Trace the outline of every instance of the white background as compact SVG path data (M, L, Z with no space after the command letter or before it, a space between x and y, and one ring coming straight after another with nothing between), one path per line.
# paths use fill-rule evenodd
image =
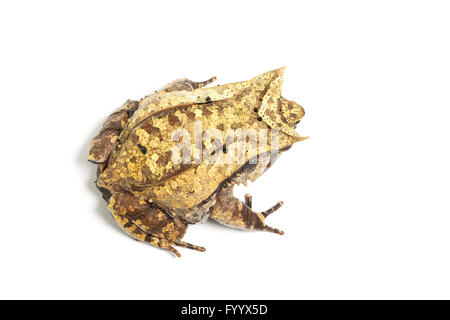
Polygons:
M0 257L0 298L225 298L327 298L450 298L450 192L449 124L450 120L449 5L444 1L238 1L2 1L0 5L0 90L2 117ZM243 80L283 65L287 66L283 95L303 105L307 113L297 131L312 138L294 146L258 181L235 192L241 199L246 192L253 194L255 208L262 211L282 199L286 205L268 219L268 224L286 231L286 236L238 231L210 222L189 227L185 240L208 248L205 253L181 249L181 260L166 252L132 240L115 225L94 185L95 167L86 161L87 145L106 117L127 98L138 99L180 76L199 81L217 75L219 84Z

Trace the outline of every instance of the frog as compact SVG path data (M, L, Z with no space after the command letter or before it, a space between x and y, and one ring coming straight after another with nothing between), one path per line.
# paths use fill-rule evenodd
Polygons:
M202 223L210 219L229 227L250 231L266 231L282 235L283 231L266 224L265 219L282 206L282 200L263 212L254 210L251 195L246 194L243 201L233 195L234 186L255 181L285 152L295 144L308 138L300 136L295 130L305 113L304 108L295 102L284 98L281 94L285 67L259 74L249 80L208 87L217 77L197 83L184 77L171 82L159 90L139 100L128 100L107 118L99 132L90 142L88 150L88 160L97 165L96 186L100 191L115 222L134 239L171 252L177 257L181 256L175 246L205 252L205 247L185 242L183 238L190 224ZM247 142L256 135L246 135L240 140L232 134L240 130L247 133L257 133L258 148L251 148ZM197 136L201 142L189 140L183 144L187 149L177 148L181 140L176 133L180 130L190 136ZM196 161L196 155L207 155L203 161ZM213 131L215 135L205 134ZM177 158L175 150L180 151ZM277 138L268 140L268 136ZM205 161L213 158L217 161Z

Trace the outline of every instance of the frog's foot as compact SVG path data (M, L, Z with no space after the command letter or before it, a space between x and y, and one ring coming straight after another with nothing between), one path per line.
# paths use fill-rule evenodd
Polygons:
M199 82L195 82L185 78L178 79L174 81L171 82L164 87L163 87L162 91L168 92L177 91L191 91L195 89L204 87L209 84L215 81L217 77L213 77L205 81Z
M186 232L188 225L179 219L170 216L160 209L151 205L147 202L139 199L128 193L124 192L116 192L110 197L108 206L116 222L130 235L135 239L169 251L180 257L180 253L173 246L178 246L204 252L204 247L193 245L181 240Z
M252 210L252 197L248 193L245 197L245 203L233 197L233 185L229 184L222 188L217 195L216 200L217 200L214 206L210 208L210 217L215 220L225 225L239 229L250 230L255 230L268 231L282 235L285 233L278 229L269 226L265 224L265 218L272 213L280 208L284 203L279 202L269 209L258 213Z
M284 202L280 201L273 206L267 210L260 213L265 217L266 217L270 215L272 213L280 208L284 204L282 203ZM252 197L250 194L246 194L245 197L245 205L250 208L252 208Z
M267 210L260 213L264 216L265 217L266 217L270 215L272 213L280 208L283 204L283 203L284 202L280 201L278 202L273 206Z

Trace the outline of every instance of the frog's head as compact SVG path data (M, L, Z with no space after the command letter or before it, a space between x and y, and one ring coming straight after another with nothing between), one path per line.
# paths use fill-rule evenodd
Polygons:
M293 139L294 142L303 140L307 138L300 137L298 133L294 130L296 126L305 114L304 110L298 103L286 99L281 96L281 90L283 82L283 76L285 67L263 74L253 79L256 83L260 83L267 88L262 99L258 114L269 127L279 130Z
M295 128L297 124L298 124L305 114L304 108L297 103L293 101L288 100L282 97L278 101L278 107L277 112L280 114L280 118L287 126Z

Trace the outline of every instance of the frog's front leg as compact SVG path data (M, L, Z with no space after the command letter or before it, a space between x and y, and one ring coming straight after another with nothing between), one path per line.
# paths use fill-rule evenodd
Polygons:
M103 164L108 160L109 156L115 145L120 133L124 127L127 120L128 120L138 107L138 101L127 100L120 108L108 117L97 136L92 139L89 145L88 156L89 161L99 164Z
M233 197L233 184L228 184L223 187L216 196L216 203L210 210L210 218L211 218L225 225L239 229L252 230L259 230L272 232L283 235L283 231L271 227L265 224L265 218L272 213L281 207L283 203L279 202L271 208L265 211L258 213L252 210L252 199L250 195L245 196L245 203Z
M185 78L178 79L171 82L164 87L161 91L167 92L178 91L191 91L195 89L204 87L209 84L215 81L217 77L213 77L208 80L200 82L195 82Z
M116 222L130 235L137 240L148 243L157 247L168 250L180 257L179 252L172 246L178 246L192 249L205 252L205 248L188 243L181 240L186 232L187 228L187 224L179 219L170 216L160 209L151 205L147 202L139 199L127 192L117 192L110 195L108 207Z

